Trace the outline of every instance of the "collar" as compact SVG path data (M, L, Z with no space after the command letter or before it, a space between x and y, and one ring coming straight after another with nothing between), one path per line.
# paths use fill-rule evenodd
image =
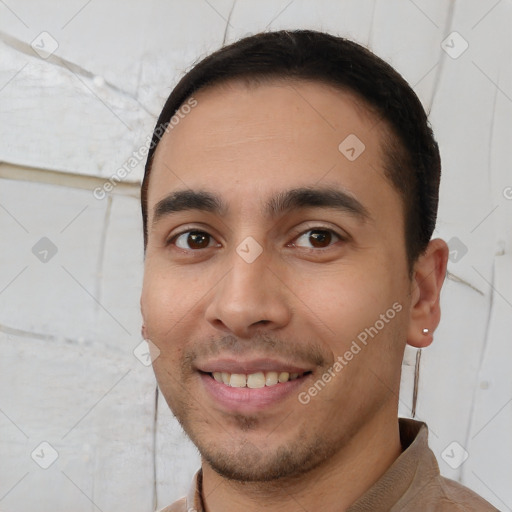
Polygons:
M359 499L348 508L347 512L387 511L398 505L400 510L415 498L421 490L440 474L436 458L428 446L428 429L425 423L409 419L399 418L400 439L402 446L402 453L374 485L367 490Z

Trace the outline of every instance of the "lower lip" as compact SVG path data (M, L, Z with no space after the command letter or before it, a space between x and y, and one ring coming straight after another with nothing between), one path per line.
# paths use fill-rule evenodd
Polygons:
M214 400L218 404L223 408L232 412L245 413L254 413L268 408L281 402L290 396L298 393L298 389L303 385L305 381L311 374L287 382L255 389L245 387L241 388L232 387L216 381L210 374L200 373L201 380L208 393Z

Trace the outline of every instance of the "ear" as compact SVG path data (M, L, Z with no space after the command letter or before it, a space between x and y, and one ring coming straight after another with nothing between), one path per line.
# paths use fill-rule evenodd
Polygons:
M433 333L440 321L440 292L445 278L449 251L447 244L442 239L435 239L430 241L425 252L419 257L414 266L413 277L411 283L411 299L410 319L408 332L407 343L413 347L422 348L431 344L433 340ZM429 329L425 334L424 329Z

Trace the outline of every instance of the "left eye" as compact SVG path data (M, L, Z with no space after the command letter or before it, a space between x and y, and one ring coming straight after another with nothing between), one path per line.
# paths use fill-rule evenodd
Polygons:
M292 245L296 246L312 248L323 248L327 247L333 243L342 239L341 237L331 230L327 229L311 229L301 234Z

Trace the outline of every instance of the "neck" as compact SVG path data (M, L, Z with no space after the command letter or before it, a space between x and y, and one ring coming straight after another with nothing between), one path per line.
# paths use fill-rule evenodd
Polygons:
M383 423L382 418L376 419L375 425L368 424L357 432L349 443L322 464L309 472L293 478L280 479L273 482L238 482L229 480L219 475L207 464L202 464L203 480L203 498L206 512L232 512L242 510L249 512L259 511L263 508L270 512L274 511L301 512L305 510L344 511L353 503L381 477L401 453L401 448L397 416Z

